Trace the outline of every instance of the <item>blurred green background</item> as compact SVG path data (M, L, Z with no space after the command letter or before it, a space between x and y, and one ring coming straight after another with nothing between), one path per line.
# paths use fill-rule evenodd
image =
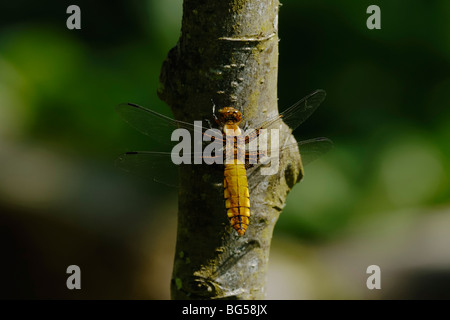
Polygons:
M368 1L313 1L285 0L280 10L279 105L281 110L319 87L329 94L321 107L296 133L300 139L326 135L334 141L336 149L306 168L306 178L292 190L275 230L268 275L267 299L369 299L450 298L450 107L450 2L444 0L428 1L376 1L381 9L381 30L368 30L366 25ZM176 192L123 174L114 168L114 158L125 150L151 150L151 141L123 122L113 110L119 102L134 102L170 115L169 108L156 97L161 64L179 37L182 0L77 2L81 9L82 30L68 30L66 8L73 3L65 1L36 2L16 0L0 3L0 206L1 298L74 298L167 299L176 237ZM66 288L66 268L73 263L81 267L83 289L71 291ZM373 263L381 268L381 290L368 290L366 268Z

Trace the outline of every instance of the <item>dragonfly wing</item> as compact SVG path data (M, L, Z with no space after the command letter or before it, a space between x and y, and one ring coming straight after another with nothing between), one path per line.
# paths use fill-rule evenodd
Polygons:
M178 183L178 170L171 160L171 153L165 152L159 152L140 151L136 152L128 152L123 154L118 157L115 163L117 167L125 171L144 178L153 180L153 181L172 187L177 187Z
M283 112L281 114L284 122L293 130L294 130L311 116L312 114L323 101L326 96L326 92L323 90L317 90L302 99Z
M282 147L281 147L279 151L279 156L285 153L293 148L299 150L302 158L302 163L304 166L310 163L315 160L329 151L333 148L333 143L330 139L323 137L316 138L305 140L295 143L286 144Z
M182 128L186 129L192 133L196 130L200 130L202 132L209 129L201 126L196 126L192 123L176 120L154 111L132 103L122 103L116 107L116 112L128 123L139 131L149 136L154 140L170 146L174 144L171 140L172 131L178 128Z
M259 128L267 128L272 126L276 124L277 126L279 121L283 121L293 130L294 130L311 116L311 115L323 101L326 96L326 92L320 89L313 92L297 102L293 105L278 115L264 122Z
M307 140L299 141L298 146L302 159L302 163L304 166L310 163L315 160L329 151L333 148L333 143L330 139L323 137L318 137L320 138L315 138Z
M177 161L178 164L182 158L191 164L195 165L197 159L202 164L206 163L211 164L223 164L223 156L221 152L217 154L205 155L201 152L197 152L178 154L174 154L167 152L136 151L125 153L119 156L116 161L116 166L122 170L147 179L172 187L177 187L179 179L178 178L178 167L173 161ZM180 165L190 165L184 163Z

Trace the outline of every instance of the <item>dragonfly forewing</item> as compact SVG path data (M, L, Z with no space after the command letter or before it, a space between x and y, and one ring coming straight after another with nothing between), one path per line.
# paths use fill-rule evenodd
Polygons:
M310 94L306 96L278 115L266 121L258 127L259 129L272 127L273 128L278 128L281 121L282 121L290 127L292 131L294 130L309 118L324 100L326 96L326 91L319 89Z
M202 139L205 131L209 129L200 125L194 125L196 124L177 120L171 118L154 111L132 103L122 103L116 107L116 112L128 123L133 127L142 133L148 136L153 140L169 148L171 148L179 142L171 140L172 134L175 129L186 129L193 138L196 131L200 133ZM207 137L211 139L211 135Z

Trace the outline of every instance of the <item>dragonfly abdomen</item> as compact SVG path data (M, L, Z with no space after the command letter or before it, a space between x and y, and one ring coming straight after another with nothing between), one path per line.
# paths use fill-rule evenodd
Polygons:
M249 224L250 210L250 203L247 178L245 165L236 159L232 164L225 164L224 179L224 195L228 217L232 226L240 236L244 234Z

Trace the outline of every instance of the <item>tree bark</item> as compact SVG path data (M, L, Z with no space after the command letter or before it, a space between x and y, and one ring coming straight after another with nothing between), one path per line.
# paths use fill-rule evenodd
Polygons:
M170 105L176 119L190 121L212 118L212 99L217 107L233 106L243 110L244 118L252 128L277 113L278 29L279 0L184 0L182 30L178 43L169 53L163 65L160 78L161 86L158 92L161 99ZM279 173L271 176L262 176L256 168L249 178L251 209L250 224L244 236L239 236L231 226L227 217L223 197L223 169L218 166L200 165L184 166L180 167L180 185L177 242L171 286L172 299L263 299L265 295L265 282L272 232L290 189L303 175L300 156L297 152L292 154L283 154L280 164ZM283 125L280 135L293 140L288 128Z

